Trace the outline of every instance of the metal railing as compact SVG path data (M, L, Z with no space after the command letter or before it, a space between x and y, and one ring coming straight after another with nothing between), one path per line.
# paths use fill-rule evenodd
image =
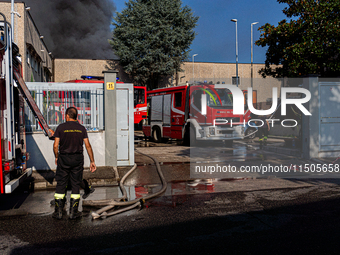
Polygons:
M65 112L67 108L72 106L77 108L78 112L78 121L85 126L88 131L98 131L104 129L104 99L103 84L99 83L58 83L36 82L26 82L27 86L31 92L31 94L51 129L55 130L57 126L65 121ZM30 110L26 107L25 113L26 129L27 132L42 131Z

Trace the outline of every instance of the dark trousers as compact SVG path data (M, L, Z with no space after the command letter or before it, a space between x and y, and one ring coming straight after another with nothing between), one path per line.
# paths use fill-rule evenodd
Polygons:
M80 194L80 189L82 182L83 172L84 158L83 154L60 154L58 157L56 175L55 180L56 178L57 184L56 189L56 193L60 194L64 194L67 186L70 181L72 189L72 194Z
M80 188L84 190L85 192L89 192L89 185L87 181L88 180L82 179L82 182L80 184ZM65 191L66 193L66 189L67 191L72 190L72 186L70 180L69 181Z

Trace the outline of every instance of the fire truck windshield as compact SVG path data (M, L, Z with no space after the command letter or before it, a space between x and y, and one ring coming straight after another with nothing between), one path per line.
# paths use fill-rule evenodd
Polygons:
M215 108L215 107L220 108L232 108L233 104L233 97L229 90L227 89L213 89L205 88L207 89L203 89L207 97L207 106Z
M134 94L134 105L140 104L144 104L145 102L145 91L144 89L136 88L135 87Z

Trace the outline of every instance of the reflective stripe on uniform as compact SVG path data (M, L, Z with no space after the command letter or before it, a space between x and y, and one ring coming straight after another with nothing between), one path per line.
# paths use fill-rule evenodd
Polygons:
M55 199L63 199L65 196L65 194L61 194L55 193L54 196Z
M70 198L76 199L80 199L80 194L71 194Z

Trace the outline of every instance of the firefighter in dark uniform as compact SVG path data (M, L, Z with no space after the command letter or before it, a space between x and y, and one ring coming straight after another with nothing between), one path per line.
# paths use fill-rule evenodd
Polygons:
M53 149L55 157L55 162L57 166L56 175L55 180L56 178L57 183L55 195L55 211L52 216L53 218L62 219L63 210L66 200L65 193L69 180L71 184L72 192L70 199L70 219L75 219L80 217L83 215L78 210L80 198L80 190L83 174L84 157L83 152L83 143L84 143L90 159L90 171L92 172L96 171L96 167L93 154L92 148L88 138L86 129L77 120L77 109L74 107L69 107L66 111L66 122L59 125L54 134L55 139L54 142Z

